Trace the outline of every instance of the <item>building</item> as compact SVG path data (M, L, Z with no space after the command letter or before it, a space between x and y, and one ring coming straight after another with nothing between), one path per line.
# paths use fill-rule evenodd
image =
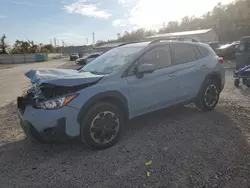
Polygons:
M214 29L205 29L201 30L185 31L181 32L169 33L159 34L148 37L146 38L149 39L167 38L170 37L188 37L196 39L200 41L201 42L207 43L212 41L216 41L218 40L218 36L217 35L213 30Z

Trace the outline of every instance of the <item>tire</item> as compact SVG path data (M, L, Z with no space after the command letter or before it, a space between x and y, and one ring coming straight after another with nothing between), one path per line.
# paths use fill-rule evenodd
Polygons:
M239 87L240 81L239 79L235 79L234 81L234 85L237 87Z
M199 94L195 103L196 107L201 110L204 111L209 111L213 110L216 106L219 100L220 93L219 88L219 84L216 80L210 79L204 83L202 88ZM210 99L211 99L211 103L209 104ZM211 89L211 95L209 92ZM209 96L211 97L208 97Z
M110 103L106 102L103 102L96 104L87 111L86 115L83 119L81 123L81 141L85 143L90 149L95 149L99 150L108 148L114 145L117 141L122 131L125 121L124 115L122 114L120 109L116 106ZM103 125L105 124L106 126ZM94 126L96 127L91 127ZM116 132L115 134L113 133Z

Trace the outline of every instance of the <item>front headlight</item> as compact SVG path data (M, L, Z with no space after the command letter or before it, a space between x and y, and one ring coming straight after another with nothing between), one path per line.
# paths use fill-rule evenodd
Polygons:
M38 108L45 109L57 109L62 107L66 105L75 98L76 98L78 94L75 93L75 94L66 95L61 97L56 98L45 101L39 102L36 103L36 107Z

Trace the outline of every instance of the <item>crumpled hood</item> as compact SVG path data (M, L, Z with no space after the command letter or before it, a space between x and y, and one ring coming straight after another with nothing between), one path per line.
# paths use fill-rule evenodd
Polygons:
M37 83L38 85L47 84L51 84L59 86L73 86L85 84L89 84L95 82L96 82L101 79L104 75L98 75L92 74L89 72L78 72L77 70L67 69L47 68L40 68L38 69L34 69L29 71L25 73L25 76L29 78L31 81L31 83Z

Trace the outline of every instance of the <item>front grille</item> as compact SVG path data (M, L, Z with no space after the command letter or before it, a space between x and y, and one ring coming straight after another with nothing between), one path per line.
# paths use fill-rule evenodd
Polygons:
M22 114L23 114L26 106L23 101L23 97L18 97L17 100L17 107L20 111Z
M22 114L23 114L27 105L33 105L34 101L33 103L33 96L32 98L31 94L25 94L27 95L23 95L22 97L17 97L17 107L20 111Z

